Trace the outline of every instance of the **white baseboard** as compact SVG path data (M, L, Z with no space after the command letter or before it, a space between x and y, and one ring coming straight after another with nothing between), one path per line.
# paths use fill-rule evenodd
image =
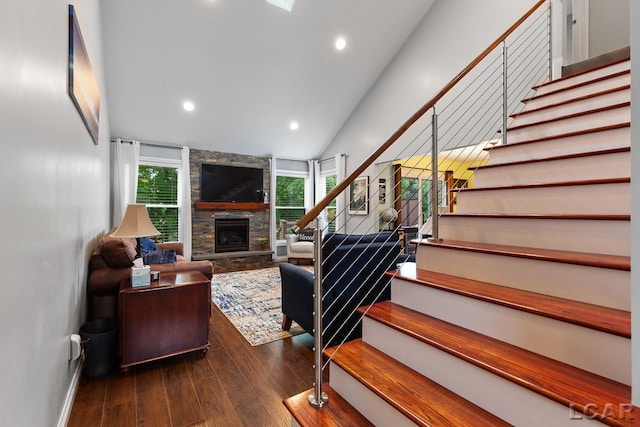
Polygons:
M77 364L63 404L57 424L57 427L66 427L68 423L72 408L78 388L83 366L84 362L83 358L80 358Z

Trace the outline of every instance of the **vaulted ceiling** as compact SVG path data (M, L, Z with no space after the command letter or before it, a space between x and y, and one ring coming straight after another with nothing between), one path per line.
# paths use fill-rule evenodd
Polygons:
M106 86L112 137L118 137L176 144L186 144L194 148L261 156L268 155L299 159L315 158L323 151L426 13L433 0L297 0L290 12L261 0L109 0L101 2ZM345 38L346 46L342 51L335 48L337 37ZM193 102L194 108L190 113L182 108L185 101ZM298 122L297 130L290 129L291 122Z

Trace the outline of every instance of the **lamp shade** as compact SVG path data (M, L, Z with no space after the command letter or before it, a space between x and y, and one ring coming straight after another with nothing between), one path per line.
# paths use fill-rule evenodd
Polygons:
M115 237L122 237L135 238L152 236L161 234L155 227L149 217L145 204L128 204L124 217L120 225L112 235Z

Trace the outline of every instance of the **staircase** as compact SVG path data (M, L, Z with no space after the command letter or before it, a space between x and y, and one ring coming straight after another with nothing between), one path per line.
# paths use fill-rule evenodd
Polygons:
M475 169L475 187L458 192L457 211L440 217L440 242L420 241L415 264L407 264L393 274L392 299L363 310L363 338L326 351L332 355L327 393L331 396L327 406L318 410L306 402L309 391L284 401L292 415L292 425L353 425L552 426L582 423L617 425L640 425L640 408L631 406L630 249L630 62L628 58L541 85L510 124L507 144L493 147L488 165Z

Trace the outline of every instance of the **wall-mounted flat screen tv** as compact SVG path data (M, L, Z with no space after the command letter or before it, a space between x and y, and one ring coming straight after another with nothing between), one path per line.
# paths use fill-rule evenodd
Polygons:
M257 168L233 166L205 163L201 163L200 179L200 200L210 202L263 202L263 169Z

